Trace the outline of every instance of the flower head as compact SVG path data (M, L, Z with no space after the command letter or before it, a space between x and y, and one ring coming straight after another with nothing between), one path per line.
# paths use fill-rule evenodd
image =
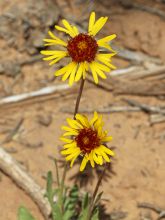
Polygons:
M56 63L65 57L70 57L71 61L70 63L55 72L55 76L62 76L63 81L69 79L69 84L71 85L75 82L79 81L83 77L85 80L87 71L91 71L96 85L98 82L98 76L104 79L106 78L105 72L110 72L111 69L115 69L115 66L111 64L111 57L116 54L114 50L110 47L109 42L117 36L114 34L110 35L98 40L95 39L95 35L99 32L107 21L108 17L102 17L95 21L95 14L93 11L90 16L88 29L88 33L79 33L79 32L76 26L72 26L69 22L64 19L62 21L64 28L57 25L55 26L56 30L62 31L70 36L67 42L66 42L57 37L50 31L48 33L51 39L44 39L45 43L45 46L60 45L65 49L63 50L44 50L40 53L48 57L43 58L44 60L51 61L50 66ZM100 48L104 48L110 51L111 53L104 52L104 53L100 51Z
M68 118L67 121L69 125L70 126L62 126L62 129L66 131L61 138L62 141L65 142L64 149L61 151L62 155L66 155L66 160L71 162L70 166L72 167L73 164L76 159L79 155L83 158L81 163L80 170L80 172L84 170L88 161L90 161L91 166L94 167L95 163L101 165L102 165L104 161L109 162L110 162L110 160L109 156L113 156L114 154L115 153L106 146L106 142L110 141L112 138L111 136L107 136L107 131L103 131L103 126L102 115L98 115L95 111L94 114L93 118L89 121L87 117L83 115L77 113L75 119L72 119ZM69 136L68 138L65 136Z

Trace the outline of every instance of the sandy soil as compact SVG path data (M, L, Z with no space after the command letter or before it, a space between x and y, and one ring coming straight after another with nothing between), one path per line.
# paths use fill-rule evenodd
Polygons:
M123 211L127 213L125 219L129 220L142 219L141 215L151 214L150 219L157 219L155 213L137 208L137 202L149 202L165 208L164 204L165 158L164 154L165 138L165 124L158 124L150 126L147 114L139 112L137 113L113 113L104 115L105 126L113 137L111 146L115 146L115 151L116 155L113 161L113 171L116 173L110 178L103 182L102 188L104 191L105 204L107 213L114 211ZM75 103L75 94L72 95L44 101L40 100L31 102L22 103L15 106L0 107L0 141L3 141L10 131L17 123L20 118L24 119L22 124L18 132L10 142L3 145L6 150L11 151L11 155L24 165L27 170L42 187L45 187L46 182L44 178L48 170L54 171L54 163L49 159L48 155L60 157L58 151L62 144L59 140L59 137L62 133L60 126L65 123L66 117L72 117L72 115L67 113L63 113L64 109L72 107ZM102 5L98 2L93 7L98 10L98 14L108 14L111 18L107 24L103 34L118 33L117 44L133 50L142 51L152 56L160 57L165 63L165 22L161 17L144 11L133 9L126 9L120 6L114 1L104 1ZM60 79L53 79L53 68L49 68L46 62L36 62L31 65L24 65L21 70L21 73L14 78L4 74L0 75L0 80L3 84L3 87L0 83L0 96L16 94L23 92L32 91L48 85L55 85L59 83ZM36 218L39 220L43 219L37 207L25 192L20 189L5 175L1 172L0 191L0 220L17 220L16 214L18 207L22 204L29 208ZM87 82L85 87L80 106L84 108L98 108L116 103L121 105L123 96L116 96L112 93L99 88ZM21 60L29 56L26 52L22 52L7 45L5 40L0 37L1 53L0 55L2 60ZM135 100L141 101L155 105L159 103L163 105L164 101L153 97L134 97ZM164 11L165 6L158 1L154 3L153 1L135 1L138 3L144 3L148 5ZM13 2L8 0L8 4L0 2L1 14L5 13L13 6ZM66 3L64 9L74 13L74 20L80 13L72 1L71 10ZM68 172L67 184L71 185L74 181L70 179L77 171L79 166L75 165L74 169ZM97 179L92 177L91 184L87 184L81 189L91 191ZM117 58L113 62L120 68L130 64ZM14 1L16 4L23 4L21 0ZM48 122L45 126L45 121Z

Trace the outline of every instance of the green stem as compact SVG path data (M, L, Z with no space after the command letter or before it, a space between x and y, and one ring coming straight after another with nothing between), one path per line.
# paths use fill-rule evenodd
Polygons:
M99 178L94 191L92 196L89 208L89 213L88 211L87 219L85 220L90 220L92 216L92 214L95 204L95 199L96 197L100 186L104 175L107 168L107 164L105 164L104 168L100 176L99 177Z

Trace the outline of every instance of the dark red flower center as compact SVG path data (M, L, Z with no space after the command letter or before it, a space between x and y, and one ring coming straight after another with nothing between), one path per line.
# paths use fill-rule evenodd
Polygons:
M99 146L100 144L100 140L98 136L96 131L95 131L90 128L85 128L81 130L80 131L78 135L75 139L76 143L77 141L77 146L85 153L90 153L92 149L93 149Z
M73 61L78 62L85 62L83 61L91 62L94 60L97 52L98 46L97 41L92 37L86 34L79 33L76 37L72 38L68 41L67 49L69 54Z

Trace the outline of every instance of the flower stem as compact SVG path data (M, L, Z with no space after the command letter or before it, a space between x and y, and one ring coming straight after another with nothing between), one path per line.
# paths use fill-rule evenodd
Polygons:
M100 186L104 175L107 168L107 164L105 164L104 168L101 174L98 179L95 189L92 196L89 209L88 213L87 218L86 220L90 220L92 216L92 212L95 205L95 199L96 197Z
M62 179L60 183L60 187L59 200L59 205L61 209L62 214L64 212L63 207L63 200L64 186L65 180L67 169L67 162L65 162L65 164L63 174ZM73 118L75 119L75 117L77 113L79 108L80 100L81 98L84 85L85 79L82 78L80 86L79 91L76 102L74 114Z
M56 172L56 176L58 187L60 186L59 172L58 169L57 159L55 158L54 157L55 168Z
M74 114L74 120L75 118L75 117L78 111L81 97L84 85L85 79L84 80L82 77L80 86L79 91L76 102Z
M64 186L66 174L67 168L67 163L65 163L64 170L63 169L63 174L60 184L59 200L59 204L61 211L62 214L64 212L63 207L63 196L64 192L63 194L64 190Z

